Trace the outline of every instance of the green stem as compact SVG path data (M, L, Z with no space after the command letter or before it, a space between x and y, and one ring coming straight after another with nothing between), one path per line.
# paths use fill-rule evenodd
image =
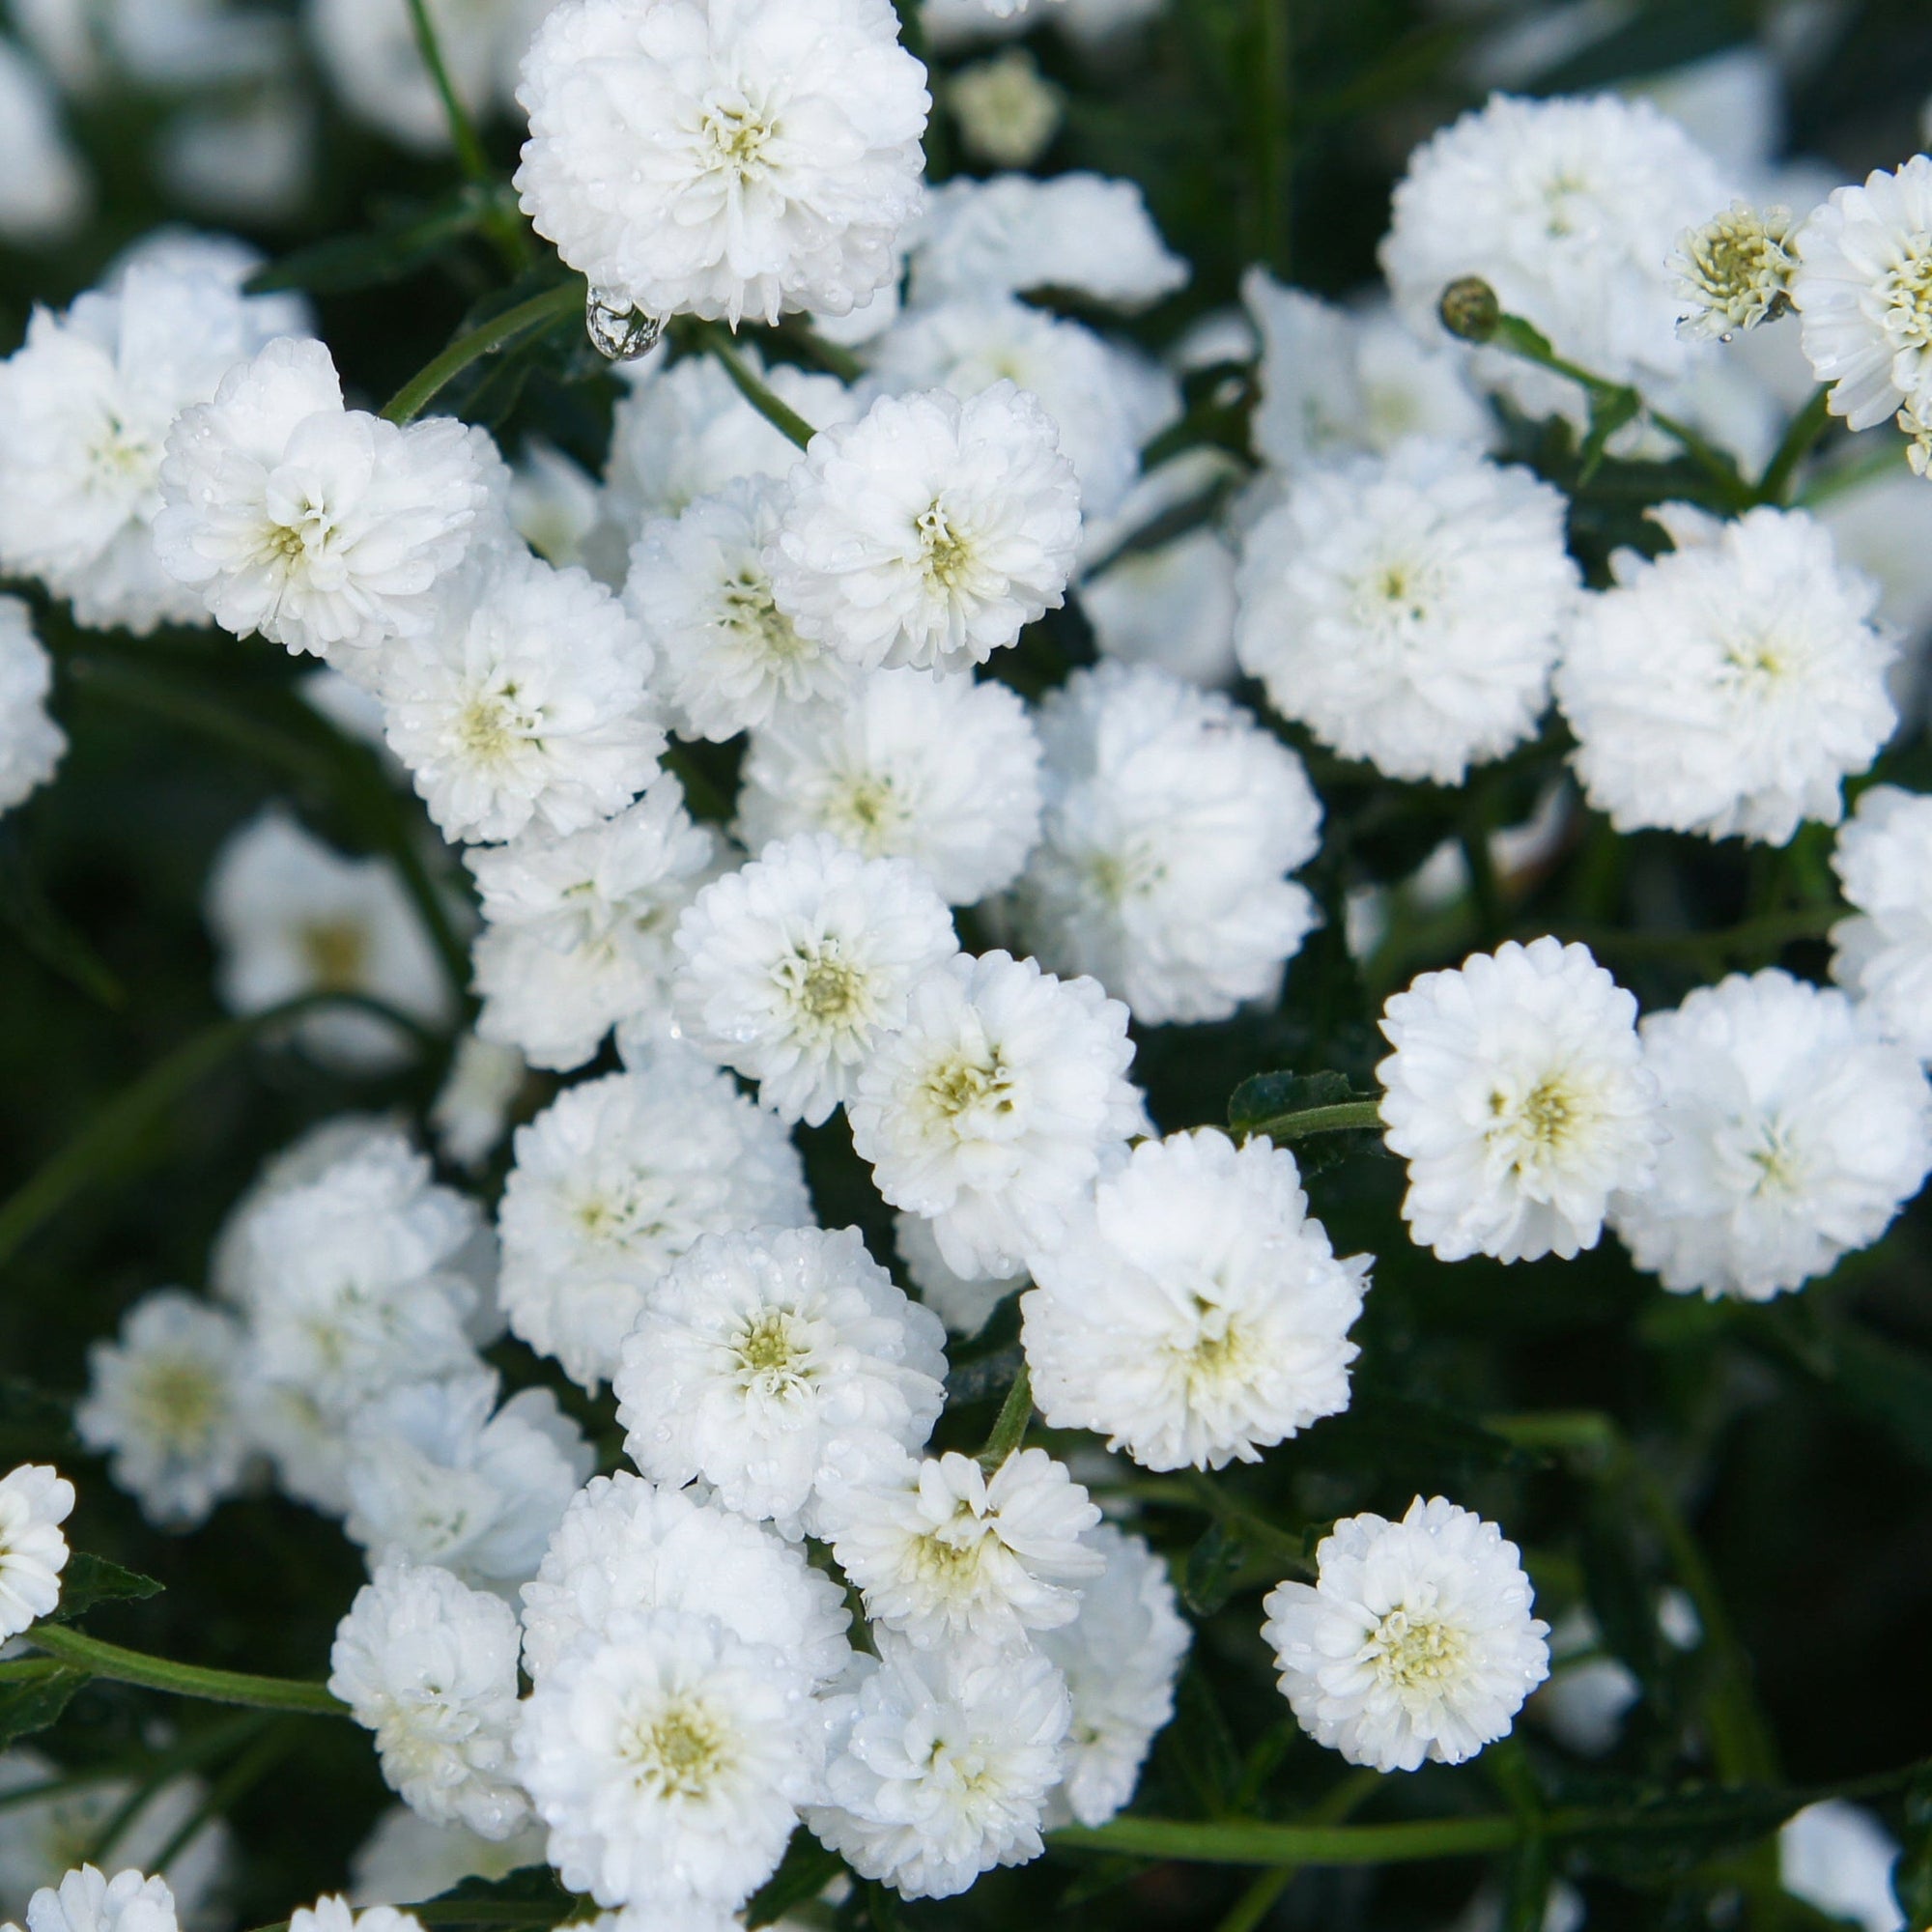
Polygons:
M400 388L380 412L387 421L407 425L464 369L526 332L550 327L567 317L583 313L587 298L583 282L575 278L507 310L455 341Z
M1760 504L1783 504L1787 499L1798 469L1827 429L1830 420L1828 388L1820 386L1793 419L1756 487L1755 497Z
M979 1460L989 1469L996 1469L1020 1448L1032 1417L1033 1409L1029 1368L1022 1359Z
M1252 159L1256 228L1256 256L1286 280L1291 263L1288 211L1289 146L1292 71L1288 0L1251 0L1254 68L1247 79L1252 91Z
M1489 1854L1511 1848L1523 1834L1520 1821L1506 1814L1374 1825L1316 1825L1229 1821L1196 1822L1122 1816L1097 1828L1066 1828L1050 1834L1053 1846L1194 1862L1272 1867L1285 1865L1357 1866Z
M1336 1103L1294 1111L1254 1123L1245 1130L1244 1139L1264 1136L1279 1144L1324 1133L1367 1129L1378 1131L1382 1128L1378 1098Z
M142 1133L235 1052L265 1032L321 1008L337 1007L371 1012L428 1044L432 1037L412 1020L377 1001L351 993L318 993L298 998L255 1014L218 1022L191 1037L122 1092L71 1141L0 1206L0 1265L11 1260L26 1239L134 1143Z
M299 1727L286 1719L271 1721L269 1728L242 1752L208 1789L202 1801L181 1824L163 1848L147 1862L151 1870L163 1873L175 1859L181 1856L212 1820L223 1816L295 1747L299 1739Z
M1904 465L1903 445L1896 435L1882 428L1867 439L1867 447L1851 459L1836 463L1808 481L1796 497L1799 507L1812 508Z
M1290 1864L1264 1871L1252 1881L1219 1923L1215 1932L1254 1932L1299 1872L1299 1867Z
M129 1684L202 1700L267 1710L348 1718L351 1711L320 1683L254 1675L185 1664L112 1644L63 1625L43 1624L32 1627L26 1639L38 1648L98 1679Z
M705 324L696 332L704 349L717 358L744 398L776 429L802 450L809 448L815 432L812 426L794 411L755 375L736 351L723 324Z

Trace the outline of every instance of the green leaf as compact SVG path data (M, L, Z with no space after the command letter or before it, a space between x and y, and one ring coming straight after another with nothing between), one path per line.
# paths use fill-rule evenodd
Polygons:
M1259 1073L1241 1082L1227 1104L1230 1130L1238 1138L1270 1120L1288 1114L1345 1103L1360 1097L1352 1090L1346 1075L1326 1070L1302 1075L1290 1071Z
M1233 1737L1214 1692L1202 1669L1190 1662L1177 1685L1175 1718L1161 1736L1159 1747L1164 1764L1172 1771L1178 1783L1191 1795L1199 1810L1211 1818L1227 1815L1241 1771Z
M1189 1609L1202 1618L1210 1617L1223 1607L1236 1587L1249 1552L1244 1539L1222 1522L1213 1522L1190 1551L1180 1580L1180 1593Z
M1608 441L1621 429L1636 418L1641 411L1641 400L1634 390L1621 387L1602 387L1589 390L1590 418L1588 430L1580 451L1579 485L1588 484L1605 458Z
M1882 1338L1851 1322L1837 1321L1820 1325L1820 1370L1841 1398L1849 1412L1880 1427L1920 1466L1932 1469L1932 1360L1906 1345Z
M538 1864L523 1867L497 1879L467 1878L424 1905L411 1908L427 1923L441 1927L542 1926L557 1924L582 1903L560 1884L549 1865Z
M260 294L298 289L325 295L355 292L402 280L484 225L492 207L489 195L468 185L453 196L427 209L398 210L372 231L329 239L285 255L256 273L247 284L247 293Z
M36 1658L0 1665L0 1747L11 1747L15 1741L50 1727L60 1719L72 1695L88 1679L87 1672L71 1669L49 1659Z
M757 1928L773 1923L797 1906L814 1898L845 1869L841 1858L819 1843L803 1826L795 1829L779 1868L752 1899L746 1909L745 1921L748 1928Z
M164 1587L159 1581L90 1553L72 1551L62 1573L60 1604L45 1621L64 1622L77 1617L100 1603L150 1599L161 1593Z
M1764 1840L1815 1795L1781 1789L1733 1788L1694 1790L1639 1802L1617 1813L1613 1822L1577 1836L1576 1843L1593 1870L1638 1881L1678 1876L1715 1859L1744 1851Z

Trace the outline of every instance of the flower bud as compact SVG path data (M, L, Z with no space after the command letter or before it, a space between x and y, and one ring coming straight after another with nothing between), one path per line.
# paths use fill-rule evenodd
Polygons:
M1464 340L1479 344L1489 342L1495 334L1501 319L1501 305L1492 287L1479 276L1466 276L1450 283L1443 292L1438 310L1442 323L1452 333Z

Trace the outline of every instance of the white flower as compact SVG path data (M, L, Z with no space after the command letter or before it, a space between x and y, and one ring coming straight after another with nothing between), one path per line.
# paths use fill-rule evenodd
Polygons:
M1127 1035L1127 1009L1089 978L1061 981L1034 961L996 951L978 958L959 954L926 975L910 991L905 1029L889 1039L865 1068L848 1110L856 1151L873 1166L875 1183L888 1202L928 1218L946 1264L967 1276L1008 1274L1063 1236L1070 1217L1096 1177L1122 1156L1124 1140L1147 1125L1140 1097L1125 1076L1135 1049Z
M1380 259L1399 312L1427 340L1444 339L1435 308L1448 283L1476 275L1491 283L1504 310L1526 319L1548 338L1557 354L1612 382L1668 382L1689 368L1692 347L1675 332L1680 305L1669 264L1676 239L1731 200L1719 167L1678 126L1647 102L1602 95L1534 100L1496 96L1417 148L1396 194ZM1477 365L1531 413L1581 413L1581 392L1571 383L1491 352Z
M703 1235L807 1222L811 1216L800 1160L780 1122L737 1092L727 1075L672 1052L643 1069L574 1086L514 1138L515 1159L498 1216L503 1251L500 1295L513 1331L537 1351L555 1357L572 1378L592 1389L614 1374L623 1339L672 1264Z
M625 601L651 639L661 659L660 692L681 735L721 742L767 723L781 705L818 697L840 698L850 680L850 668L824 639L805 637L775 602L767 555L788 497L783 484L752 476L696 500L675 517L648 521L632 551Z
M943 1258L930 1223L918 1214L899 1212L894 1216L895 1247L923 1301L936 1312L952 1332L969 1339L982 1330L998 1306L1030 1279L1025 1271L999 1275L960 1275Z
M92 194L84 162L61 125L56 94L44 72L8 40L0 43L0 235L13 243L32 245L66 234L86 218Z
M1407 1161L1409 1184L1402 1211L1414 1239L1447 1262L1486 1253L1508 1263L1554 1254L1565 1261L1597 1244L1610 1195L1646 1184L1658 1157L1657 1083L1643 1065L1635 1032L1636 1003L1581 946L1545 937L1469 957L1460 969L1424 974L1386 1003L1380 1028L1395 1050L1377 1068L1387 1145Z
M355 1912L343 1896L336 1894L320 1896L313 1907L296 1908L290 1918L290 1932L423 1932L421 1921L412 1913L378 1904Z
M1784 1891L1836 1923L1850 1920L1867 1932L1908 1932L1891 1879L1901 1852L1880 1820L1870 1811L1842 1800L1827 1800L1805 1806L1781 1826L1777 1835L1778 1881Z
M1080 323L1060 319L1010 297L982 295L911 311L866 352L874 380L894 393L943 388L963 399L975 398L997 384L1011 384L1036 399L1058 433L1059 446L1078 479L1080 509L1091 522L1109 517L1119 508L1138 476L1141 447L1180 412L1178 385L1158 365L1106 340Z
M1148 1468L1220 1467L1235 1459L1257 1463L1261 1450L1349 1406L1349 1365L1359 1351L1347 1333L1360 1313L1372 1258L1335 1259L1322 1225L1309 1218L1293 1155L1259 1140L1239 1149L1215 1129L1203 1129L1139 1145L1122 1170L1097 1186L1093 1207L1064 1243L1035 1258L1036 1288L1023 1298L1024 1339L1037 1403L1051 1425L1094 1430Z
M1684 505L1654 511L1677 548L1650 562L1623 550L1612 558L1617 586L1586 600L1556 674L1556 696L1579 742L1574 763L1589 799L1622 832L1651 827L1786 844L1804 819L1839 820L1842 778L1865 770L1897 723L1885 683L1895 642L1872 623L1876 584L1838 562L1829 531L1804 512L1761 507L1724 524Z
M1189 266L1163 243L1136 183L1072 170L1045 180L1010 173L982 182L959 177L930 191L910 252L910 300L916 305L1052 288L1127 311L1145 308L1187 285Z
M481 894L485 925L474 946L475 982L485 1001L477 1025L482 1037L515 1046L534 1065L567 1070L590 1060L613 1024L668 1015L675 954L670 939L678 918L716 863L720 842L711 828L692 823L678 780L668 774L656 779L636 805L583 830L560 835L534 824L505 847L466 855Z
M401 428L362 412L347 412L328 351L319 342L279 338L223 377L212 402L183 412L169 433L160 473L163 506L154 521L154 538L163 568L198 592L216 623L241 637L255 632L294 652L310 652L347 668L388 637L421 632L435 619L439 585L462 561L491 504L495 459L484 437L450 418L431 418Z
M344 1529L379 1565L395 1557L437 1565L472 1586L506 1593L534 1574L553 1531L592 1466L593 1452L547 1388L526 1388L497 1408L497 1378L483 1372L404 1384L359 1406L350 1433L346 1475L351 1506Z
M594 1479L574 1498L551 1541L535 1578L523 1586L526 1668L539 1682L582 1632L608 1634L612 1619L628 1610L671 1610L714 1618L743 1641L779 1651L800 1666L816 1688L830 1686L850 1662L849 1615L840 1584L774 1532L699 1496L693 1489L668 1488L624 1471Z
M70 1548L59 1527L71 1511L75 1498L74 1487L48 1464L21 1464L0 1479L0 1640L19 1634L58 1605L61 1577Z
M1145 1024L1225 1019L1243 1002L1274 995L1286 964L1319 919L1314 899L1285 874L1316 856L1322 811L1298 757L1228 697L1180 683L1160 669L1109 665L1079 672L1046 698L1039 715L1047 801L1040 843L1016 892L1019 931L1044 963L1060 972L1093 974Z
M173 1895L178 1919L196 1929L216 1918L232 1862L233 1841L223 1819L208 1817L209 1786L193 1774L166 1778L156 1787L129 1776L72 1783L56 1764L30 1747L16 1745L0 1756L0 1793L7 1801L0 1812L0 1911L25 1916L31 1897L50 1874L74 1867L116 1820L122 1821L113 1841L113 1856L144 1872L156 1867L158 1859L198 1817L207 1820L157 1873Z
M1364 457L1313 469L1295 480L1287 498L1247 533L1238 582L1240 611L1235 644L1243 669L1264 681L1271 705L1347 756L1367 759L1389 777L1460 785L1471 765L1496 758L1533 734L1548 698L1549 676L1577 600L1579 577L1565 549L1566 502L1560 493L1520 468L1497 466L1465 445L1420 440L1399 444L1387 457Z
M852 1483L827 1483L819 1510L820 1528L849 1580L862 1592L868 1617L925 1650L977 1639L998 1646L1025 1645L1029 1634L1071 1622L1079 1607L1080 1585L1100 1573L1104 1560L1082 1540L1101 1520L1086 1492L1044 1449L1011 1453L990 1475L971 1457L954 1452L868 1473Z
M447 1162L473 1173L480 1169L503 1139L511 1110L524 1088L528 1069L523 1056L515 1050L467 1032L458 1039L447 1076L429 1111L428 1120L439 1151Z
M525 58L518 96L532 128L514 183L535 226L596 289L656 317L685 312L737 323L746 312L775 323L786 307L843 314L882 285L894 270L895 233L918 206L927 99L921 65L900 47L891 0L568 0L546 17Z
M331 1652L330 1691L350 1705L357 1723L373 1731L384 1779L412 1808L438 1823L461 1822L486 1837L504 1838L525 1825L528 1810L510 1765L510 1737L518 1713L518 1632L514 1614L500 1599L468 1587L446 1570L398 1559L382 1564L339 1624Z
M1833 926L1833 978L1858 997L1885 1032L1912 1050L1922 1063L1932 1063L1932 798L1879 784L1861 792L1853 816L1840 830L1833 862L1845 896L1858 914Z
M606 477L604 523L592 543L599 574L621 582L628 552L646 524L656 518L677 518L697 499L728 492L735 483L783 478L798 460L798 448L744 397L717 358L699 354L673 361L661 350L634 364L619 365L629 384L613 413ZM777 396L815 429L852 419L858 401L838 379L780 362L767 367L749 344L740 354Z
M1831 385L1830 409L1857 431L1877 426L1900 408L1932 394L1932 156L1916 155L1894 173L1875 169L1861 185L1840 186L1804 221L1794 240L1799 264L1790 283L1790 298L1801 314L1803 350L1818 382Z
M823 1728L804 1672L775 1648L746 1642L714 1617L659 1609L614 1613L604 1631L581 1635L544 1673L525 1706L516 1743L518 1765L537 1810L551 1829L549 1855L567 1888L590 1893L600 1905L646 1904L666 1914L696 1901L734 1907L778 1866L803 1802L813 1792L824 1748Z
M968 1889L980 1872L1038 1857L1046 1796L1060 1776L1070 1711L1065 1684L1052 1662L1031 1651L1006 1652L968 1642L923 1652L886 1633L878 1638L879 1662L834 1710L835 1736L825 1778L828 1803L807 1809L808 1826L863 1877L883 1880L907 1898L952 1896Z
M885 1037L903 1022L908 989L920 976L957 951L946 904L908 861L865 858L821 833L769 845L759 859L705 887L680 920L674 939L682 960L673 992L692 1043L758 1083L760 1100L782 1118L818 1125L851 1094L855 1079Z
M200 595L174 581L156 557L152 524L161 505L159 475L168 430L183 409L210 401L226 371L260 347L254 319L237 290L211 275L137 266L128 270L113 290L85 293L63 316L38 308L30 319L25 345L0 364L0 568L41 579L55 595L71 601L77 623L147 633L162 622L200 622L205 612Z
M377 1135L350 1147L317 1173L276 1187L251 1208L236 1241L232 1266L246 1288L252 1372L292 1388L337 1417L391 1386L470 1366L475 1355L469 1327L480 1299L470 1272L486 1234L475 1203L432 1181L430 1163L395 1135Z
M999 167L1023 169L1034 164L1050 146L1065 119L1065 91L1044 78L1030 52L1015 47L1000 55L960 68L944 87L945 102L958 126L962 144L970 156Z
M819 432L791 479L789 498L769 559L775 599L805 636L825 639L847 662L866 668L891 664L956 672L1017 641L1023 627L1061 605L1079 541L1080 493L1052 421L1034 397L1003 381L962 402L945 390L880 398L858 423Z
M1210 688L1231 683L1236 674L1234 640L1236 611L1235 552L1219 530L1203 526L1157 548L1117 552L1098 575L1088 573L1079 582L1080 609L1092 627L1100 656L1123 663L1151 665L1189 682Z
M1734 330L1747 330L1782 315L1790 306L1789 285L1797 258L1791 244L1793 224L1789 211L1774 207L1759 209L1741 201L1681 237L1673 263L1681 301L1690 304L1678 327L1686 336L1729 339Z
M1369 1513L1341 1520L1317 1548L1318 1583L1282 1582L1268 1595L1263 1634L1274 1649L1282 1689L1304 1731L1350 1761L1384 1772L1416 1769L1427 1759L1457 1765L1506 1734L1525 1696L1548 1675L1548 1626L1531 1615L1533 1595L1516 1548L1492 1522L1438 1496L1426 1502L1418 1495L1399 1523Z
M44 1887L34 1893L26 1912L28 1932L177 1932L176 1902L167 1884L160 1877L147 1877L137 1869L123 1869L110 1880L91 1864L69 1871L56 1887Z
M242 1333L232 1317L181 1290L165 1289L147 1294L128 1312L116 1342L96 1342L89 1348L89 1389L73 1412L76 1433L89 1450L110 1456L109 1472L116 1485L135 1496L148 1520L162 1527L186 1530L205 1520L215 1504L238 1489L252 1450Z
M345 858L315 838L278 807L271 806L230 836L216 856L207 885L206 917L220 954L215 983L230 1011L254 1014L313 992L351 992L372 996L435 1029L447 1023L453 999L441 964L415 909L387 860ZM413 1040L372 1013L326 1010L302 1016L294 1029L296 1038L318 1058L356 1070L379 1071L409 1060L416 1051Z
M506 506L511 525L532 551L556 566L582 564L603 511L603 495L594 479L571 458L541 438L528 437L514 463Z
M47 714L45 701L51 686L51 664L33 628L29 608L19 599L0 595L0 813L19 803L51 779L69 744L65 732Z
M1241 279L1242 302L1262 340L1263 354L1257 377L1260 393L1251 427L1255 448L1270 466L1292 474L1311 461L1362 449L1387 453L1407 438L1419 436L1483 449L1494 442L1497 425L1468 382L1468 353L1456 343L1423 343L1383 307L1356 314L1274 280L1264 268L1252 267Z
M629 1454L648 1477L676 1486L703 1476L725 1506L795 1535L822 1478L833 1468L860 1475L868 1463L922 1448L943 1405L943 1329L936 1316L910 1301L866 1252L858 1230L797 1229L705 1236L676 1263L656 1290L626 1342L614 1385Z
M1674 1292L1764 1300L1828 1272L1842 1255L1875 1242L1932 1169L1932 1091L1910 1050L1885 1040L1874 1018L1836 990L1816 988L1775 969L1696 990L1675 1011L1647 1015L1642 1027L1644 1061L1662 1089L1661 1119L1670 1138L1653 1183L1615 1202L1611 1223L1638 1264Z
M739 800L738 835L751 850L809 831L827 833L867 857L910 859L951 905L970 904L1011 884L1039 835L1040 747L1023 702L1005 685L963 677L933 677L905 668L862 673L844 695L803 705L783 707L751 737Z
M1089 1538L1106 1565L1101 1575L1085 1584L1075 1621L1038 1636L1039 1648L1065 1673L1073 1705L1064 1780L1051 1795L1048 1820L1098 1827L1130 1804L1151 1740L1173 1716L1175 1681L1191 1640L1164 1562L1142 1539L1104 1522Z
M392 644L384 654L380 685L389 747L411 768L433 819L450 839L501 840L533 824L556 833L576 832L618 811L655 776L665 739L645 696L652 660L649 644L611 593L581 570L554 568L528 554L505 551L444 599L429 631Z
M500 1879L517 1870L544 1863L545 1832L535 1819L521 1832L500 1842L484 1838L462 1824L435 1825L402 1804L385 1810L349 1861L350 1896L356 1905L401 1904L441 1896L467 1878Z

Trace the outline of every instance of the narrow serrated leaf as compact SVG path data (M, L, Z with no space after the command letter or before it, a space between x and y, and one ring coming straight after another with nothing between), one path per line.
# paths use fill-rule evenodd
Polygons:
M161 1593L164 1587L159 1581L103 1558L85 1552L71 1551L61 1577L60 1604L45 1621L64 1622L79 1616L100 1603L149 1599Z

